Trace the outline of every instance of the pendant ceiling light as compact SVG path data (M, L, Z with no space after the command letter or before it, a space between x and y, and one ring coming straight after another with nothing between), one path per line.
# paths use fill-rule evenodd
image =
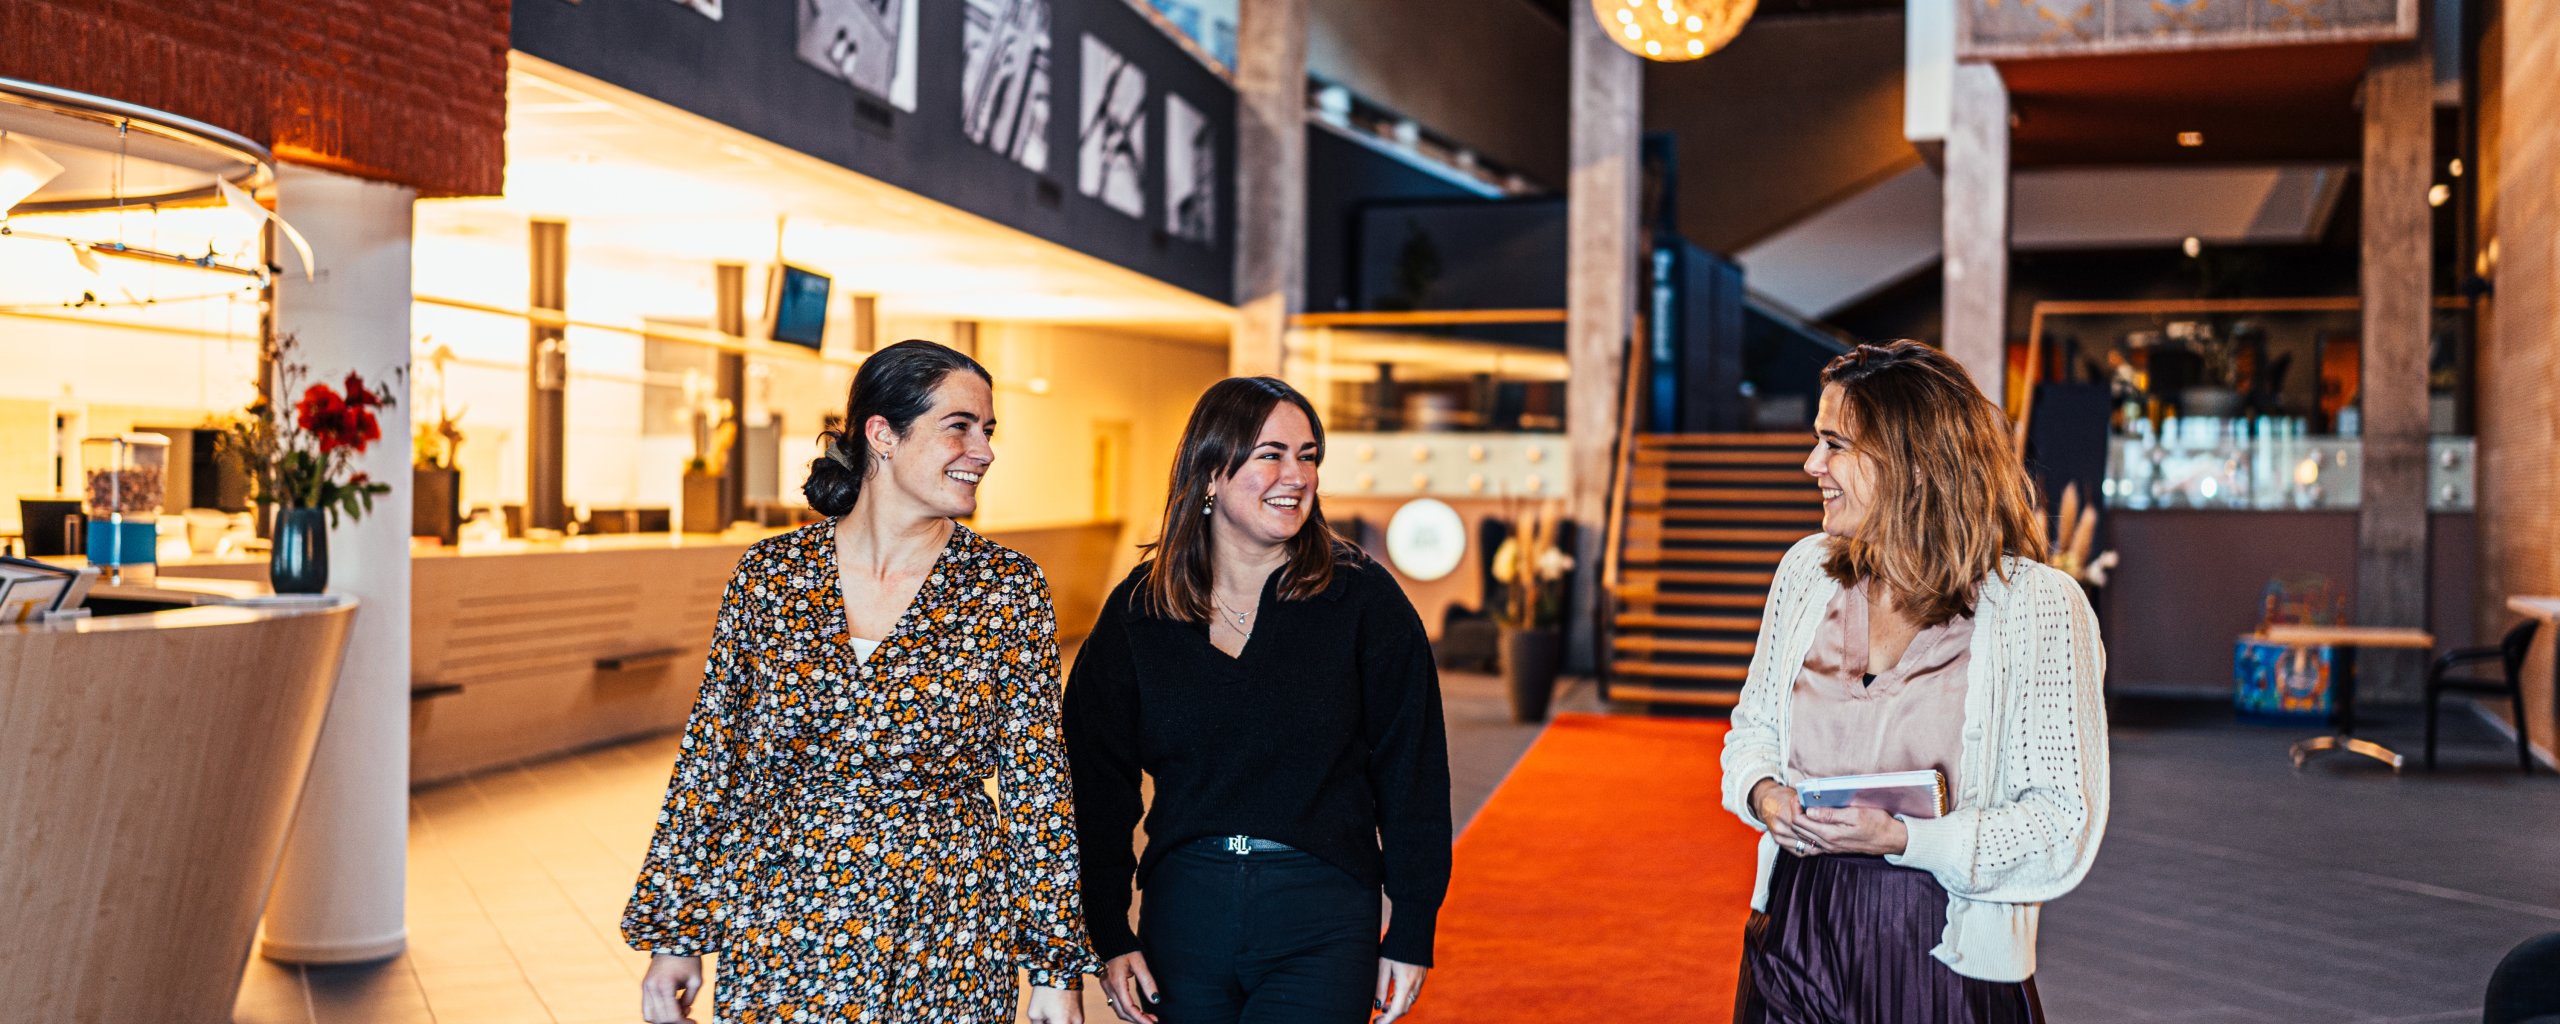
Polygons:
M1756 9L1756 0L1592 0L1592 7L1602 26L1621 47L1639 56L1658 61L1673 62L1698 59L1721 49L1739 33Z
M0 131L0 216L61 174L63 166L31 146L8 136L5 131Z

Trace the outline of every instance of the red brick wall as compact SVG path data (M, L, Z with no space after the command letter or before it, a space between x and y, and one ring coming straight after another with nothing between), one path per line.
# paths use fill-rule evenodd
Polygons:
M412 186L426 196L496 195L502 182L510 0L5 0L0 3L0 75L160 109L233 131L270 147L280 159Z

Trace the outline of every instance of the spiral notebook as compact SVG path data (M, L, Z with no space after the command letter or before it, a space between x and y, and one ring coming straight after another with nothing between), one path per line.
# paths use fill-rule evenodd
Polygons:
M1943 815L1950 809L1944 774L1935 769L1911 771L1824 777L1803 780L1796 785L1802 807L1871 807L1904 817L1935 818Z

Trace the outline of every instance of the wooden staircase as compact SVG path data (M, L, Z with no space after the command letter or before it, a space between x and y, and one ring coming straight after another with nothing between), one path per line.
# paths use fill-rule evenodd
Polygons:
M1801 467L1814 439L1800 434L1633 434L1619 480L1617 532L1612 542L1603 697L1618 702L1730 707L1737 698L1753 654L1765 599L1776 566L1791 545L1820 528L1819 494Z

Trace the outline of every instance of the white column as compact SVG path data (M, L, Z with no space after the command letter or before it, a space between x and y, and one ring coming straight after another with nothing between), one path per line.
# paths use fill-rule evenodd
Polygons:
M317 260L316 280L307 282L290 260L276 291L276 331L294 335L313 382L338 382L352 369L370 380L395 381L398 404L378 416L383 436L361 458L358 469L393 486L360 521L341 521L330 533L330 590L361 602L309 778L267 907L261 952L271 959L312 965L386 959L403 951L409 734L412 444L406 373L409 366L413 190L287 165L279 169L278 211L308 237Z
M2008 286L2011 225L2010 101L1997 69L1987 63L1965 62L1955 65L1950 83L1951 125L1944 144L1943 231L1944 303L1941 348L1965 367L1985 394L2005 407Z
M1237 86L1238 100L1235 290L1237 316L1231 342L1230 373L1237 375L1275 375L1303 369L1286 365L1285 348L1289 320L1303 308L1306 199L1306 103L1308 0L1241 0L1239 10ZM1294 379L1303 390L1316 391L1314 379Z
M1570 14L1570 165L1568 186L1567 443L1573 470L1568 515L1578 526L1575 579L1566 628L1579 638L1566 649L1568 671L1587 671L1597 652L1588 630L1598 593L1606 529L1611 470L1622 394L1622 373L1633 329L1637 287L1642 71L1640 59L1618 47L1588 10L1576 5Z

